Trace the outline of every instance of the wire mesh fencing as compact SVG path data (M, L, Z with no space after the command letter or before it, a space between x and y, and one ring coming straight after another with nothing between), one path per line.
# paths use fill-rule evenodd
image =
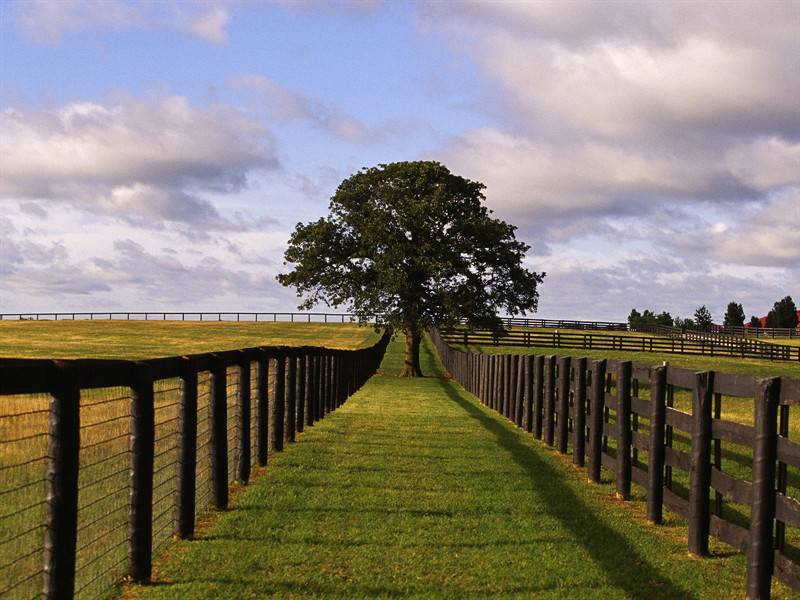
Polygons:
M93 598L107 595L122 578L144 582L150 578L153 560L174 536L192 538L197 518L210 510L227 507L229 482L247 483L252 466L266 464L268 452L281 450L285 441L291 441L306 422L299 412L300 402L333 410L376 371L389 340L388 333L373 347L351 351L316 348L258 348L136 362L93 360L64 361L0 359L0 596L12 598Z
M0 572L3 576L0 585L0 597L35 598L40 594L43 569L43 545L46 522L46 490L49 414L49 395L41 394L12 395L0 398L0 491Z

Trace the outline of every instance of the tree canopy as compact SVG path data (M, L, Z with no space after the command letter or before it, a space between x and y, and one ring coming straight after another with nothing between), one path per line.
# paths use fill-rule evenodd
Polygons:
M780 328L796 328L798 324L797 308L790 295L774 303L773 309L768 313L766 326Z
M741 304L732 301L728 304L724 318L723 326L728 327L741 327L744 325L745 317L745 313Z
M516 227L493 217L484 204L483 184L454 175L441 163L428 161L390 163L364 169L344 180L331 199L328 216L306 224L297 223L283 259L293 269L277 277L282 284L295 287L305 310L321 303L334 307L345 306L362 320L379 314L387 325L407 333L405 376L419 376L419 347L422 331L430 325L450 325L462 320L470 326L500 328L498 313L518 314L536 310L543 275L524 268L523 261L530 247L515 238Z
M697 327L703 329L707 329L711 327L713 323L712 315L705 305L702 305L695 310L694 317L694 322Z
M628 317L628 323L630 327L634 328L641 325L652 325L673 326L674 320L669 312L663 311L659 314L657 314L653 311L646 309L641 313L636 309L634 307Z

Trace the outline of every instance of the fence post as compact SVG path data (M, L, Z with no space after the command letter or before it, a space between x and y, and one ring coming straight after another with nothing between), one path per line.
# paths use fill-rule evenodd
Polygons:
M578 358L575 362L573 369L574 373L573 382L573 430L574 434L573 457L573 464L583 467L585 462L586 411L586 382L587 362L587 358Z
M180 538L187 539L193 537L195 522L195 508L197 445L197 371L193 362L189 357L183 357L181 368L181 387L178 444L177 477L178 498L177 503L177 533Z
M567 356L558 357L558 390L557 421L558 436L557 437L557 448L560 454L566 454L568 449L569 401L569 393L570 389L569 380L571 359Z
M288 351L286 356L288 365L286 412L286 428L285 432L287 441L294 443L295 439L297 412L296 400L297 398L297 351L293 349Z
M503 413L503 399L505 396L505 363L506 365L505 357L501 354L497 354L497 373L494 375L497 380L497 396L495 399L495 410L502 415Z
M71 600L74 592L76 557L80 431L80 391L73 368L68 362L53 361L52 366L52 380L50 384L49 427L48 453L46 478L47 484L47 524L45 533L43 567L44 573L43 594L47 600Z
M631 484L631 456L632 438L631 415L631 385L632 365L630 361L619 362L617 374L617 411L616 420L617 432L616 481L617 497L626 501L630 498Z
M693 393L691 455L689 502L689 552L703 557L708 554L708 546L710 515L709 505L711 464L711 440L713 385L714 375L711 371L696 373Z
M491 394L490 409L497 411L500 385L499 368L500 370L500 356L495 354L491 356Z
M311 357L312 361L312 383L311 398L309 406L310 420L310 425L312 425L319 420L320 376L321 363L320 358L320 352L315 349Z
M773 523L775 515L775 465L777 457L777 415L781 378L758 379L755 400L755 434L753 464L753 496L748 548L747 599L766 600L770 598L771 581L774 559L773 536Z
M329 413L333 411L334 407L334 369L335 363L333 354L329 351L326 360L326 412Z
M524 405L524 385L526 361L524 356L517 356L516 359L517 364L515 369L516 373L515 390L515 411L514 420L517 427L523 427Z
M257 405L258 411L257 428L257 446L258 462L259 466L266 466L268 459L269 429L269 359L266 349L260 348L258 354Z
M210 447L211 457L210 472L212 492L212 502L217 509L227 509L228 494L227 433L227 368L221 359L217 355L212 355L211 380L210 411L211 416L210 439Z
M502 399L503 403L502 408L502 415L508 419L510 416L510 405L512 393L511 388L512 355L506 353L503 357L503 395Z
M543 427L543 408L544 386L544 356L538 355L534 357L534 413L533 417L534 431L534 437L537 439L542 439Z
M324 418L326 406L326 374L327 358L325 352L321 350L318 359L319 364L318 371L318 381L317 414L317 420Z
M650 406L650 432L649 439L650 443L648 473L647 510L647 517L652 523L660 524L663 520L663 496L665 449L666 380L667 367L663 366L651 367L650 378L651 401Z
M283 451L284 445L284 427L286 392L286 355L283 350L279 350L276 355L275 388L275 394L273 410L273 450L278 452Z
M547 371L545 385L544 414L544 436L545 442L550 446L554 446L554 421L555 399L556 375L555 371L556 363L556 357L551 355L544 358L547 364Z
M525 430L530 434L533 430L533 397L534 383L533 378L534 374L533 363L533 356L529 355L524 357L524 387L525 409Z
M606 369L606 359L592 361L591 415L590 438L590 462L588 476L590 482L597 483L601 482L602 448Z
M236 448L237 480L246 484L249 480L251 465L251 400L250 357L244 352L239 352L239 381L237 403L237 413L238 427Z
M308 386L307 353L305 350L300 350L298 354L298 386L297 409L297 415L296 428L297 432L303 432L306 419L306 398Z
M129 575L134 582L146 582L150 578L152 566L152 508L153 486L154 446L155 437L153 381L148 365L138 362L134 367L131 391L131 420L130 449L131 453L129 522L130 528L129 551Z

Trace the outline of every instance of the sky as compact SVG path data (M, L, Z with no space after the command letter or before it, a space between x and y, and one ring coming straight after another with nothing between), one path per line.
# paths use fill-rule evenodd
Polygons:
M485 183L486 202L497 216L517 226L517 237L531 246L525 265L544 273L538 318L624 320L633 306L686 317L705 304L719 322L729 301L741 302L747 315L763 315L787 293L800 302L800 2L406 2L31 0L0 0L0 312L179 310L284 311L297 308L296 294L276 283L287 241L296 224L323 217L338 183L362 168L402 160L438 160L458 175Z

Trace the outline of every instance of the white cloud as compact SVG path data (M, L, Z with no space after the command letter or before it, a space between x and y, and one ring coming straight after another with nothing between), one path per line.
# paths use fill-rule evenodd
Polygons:
M277 167L277 160L269 134L260 123L226 106L196 107L181 97L165 97L154 100L127 99L113 103L72 103L53 109L5 109L0 115L0 198L71 202L88 210L158 227L165 221L187 223L206 228L230 228L238 225L220 216L213 204L202 197L202 193L228 193L242 190L246 186L248 173Z
M292 91L264 76L255 74L249 74L234 78L233 85L257 93L259 106L266 110L267 116L271 119L283 121L297 120L309 122L315 127L332 135L337 138L354 142L376 141L382 137L380 133L370 130L355 118L320 101L297 92Z
M689 249L700 250L722 263L761 266L782 266L789 268L800 269L800 187L784 189L765 202L753 205L740 211L731 225L712 225L705 230L686 234L678 241Z
M228 10L221 3L197 2L188 3L173 0L151 1L133 3L122 0L21 0L16 3L15 19L18 28L31 39L39 43L56 44L69 32L89 30L141 28L158 29L176 29L210 43L221 44L227 41Z
M471 55L497 85L496 93L505 106L506 123L468 132L441 149L441 156L459 172L488 184L487 198L499 212L523 220L562 219L566 216L648 214L670 204L700 207L709 202L752 202L800 181L800 75L794 58L800 53L800 18L790 3L742 3L691 5L650 2L621 2L612 7L591 2L484 3L467 2L454 5L429 4L421 18L424 29L442 34L455 50Z
M776 136L761 137L733 146L726 151L726 161L732 174L741 180L761 190L767 190L783 186L800 185L800 141L792 142Z
M229 12L223 7L217 6L210 8L207 12L196 17L189 26L189 31L198 37L212 43L222 44L228 41L228 34L226 30L229 20Z

